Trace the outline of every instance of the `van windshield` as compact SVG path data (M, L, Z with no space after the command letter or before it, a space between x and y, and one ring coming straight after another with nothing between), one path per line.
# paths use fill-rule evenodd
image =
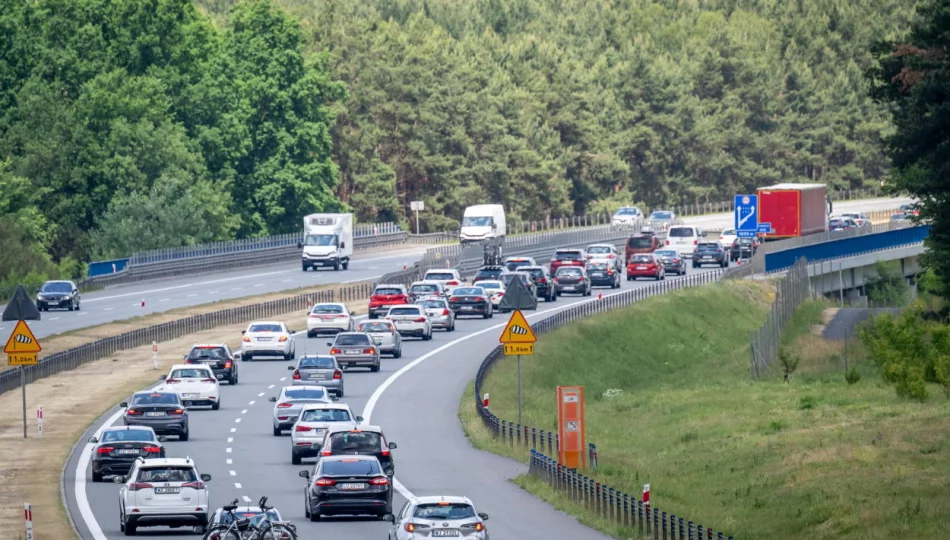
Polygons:
M676 237L680 238L687 237L692 237L696 235L694 229L691 227L674 227L670 229L668 233L670 237Z
M304 244L310 246L337 246L337 236L335 235L319 234L321 235L307 235Z
M463 227L489 227L493 225L493 218L489 216L468 216L464 217L461 225Z

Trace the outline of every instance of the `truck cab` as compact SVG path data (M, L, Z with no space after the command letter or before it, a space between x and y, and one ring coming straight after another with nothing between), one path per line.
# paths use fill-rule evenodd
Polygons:
M487 241L498 242L506 236L506 222L504 209L502 205L478 205L467 207L464 212L460 230L460 243L470 243Z
M353 214L313 214L304 217L304 239L296 245L302 250L302 270L315 269L321 267L331 267L335 270L348 269L349 260L353 252Z

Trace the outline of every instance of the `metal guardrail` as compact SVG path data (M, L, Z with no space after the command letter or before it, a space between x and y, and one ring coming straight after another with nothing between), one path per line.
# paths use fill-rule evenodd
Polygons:
M474 394L477 411L484 424L494 435L513 446L521 446L531 451L529 472L547 481L550 485L577 504L605 519L626 527L640 527L640 532L652 532L654 538L673 538L702 540L713 537L713 531L700 525L694 528L693 523L645 505L634 496L623 493L574 470L562 466L542 453L546 442L550 454L557 453L560 441L556 433L511 422L495 416L481 401L484 379L498 360L504 357L503 347L498 345L481 363L475 377ZM650 297L673 291L714 283L721 279L723 272L719 270L663 281L643 287L605 296L601 299L582 302L531 325L536 334L542 334L562 327L576 320L626 307ZM593 465L599 460L595 444L587 449ZM724 538L721 532L716 534L716 538Z

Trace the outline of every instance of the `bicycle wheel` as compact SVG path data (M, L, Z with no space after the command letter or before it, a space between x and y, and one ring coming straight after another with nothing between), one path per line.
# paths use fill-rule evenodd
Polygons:
M284 525L275 524L260 533L258 537L261 540L297 540L297 536L294 530Z
M240 535L236 530L230 529L227 527L215 527L207 531L203 537L203 540L242 540Z

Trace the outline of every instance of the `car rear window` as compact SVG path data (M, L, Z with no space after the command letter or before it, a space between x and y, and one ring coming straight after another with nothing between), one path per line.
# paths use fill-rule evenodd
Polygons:
M631 261L639 263L652 263L654 260L652 256L648 255L638 255L631 257Z
M691 237L696 236L695 228L689 227L671 227L668 233L669 236L678 238Z
M222 347L195 347L189 352L188 360L207 361L211 362L212 361L224 360L228 358L227 351Z
M375 289L374 295L397 295L402 294L402 290L398 288L392 287L380 287Z
M583 257L580 251L557 251L555 254L555 260L579 260Z
M457 520L473 518L476 516L475 510L471 505L464 503L450 503L443 502L439 503L426 503L420 504L414 509L413 517L421 519L436 520Z
M154 434L151 430L133 429L124 430L108 431L103 433L100 442L154 442L156 439Z
M648 248L652 247L653 243L652 237L633 237L629 239L627 244L629 248L634 249L639 249Z
M568 268L564 268L558 269L557 274L559 276L569 275L570 276L578 276L583 274L579 268L574 268L570 267Z
M427 273L424 278L427 280L439 281L443 281L454 280L455 276L451 273L443 272L437 273Z
M608 254L612 252L612 248L608 246L590 246L587 251L588 254Z
M697 245L697 249L701 249L714 250L719 248L719 244L715 243L701 243Z
M169 378L176 378L180 379L187 378L202 378L209 377L211 374L207 370L199 369L176 369L178 370L173 370Z
M605 263L593 263L588 265L589 270L602 270L606 269L608 265Z
M545 276L543 269L539 268L531 268L529 269L524 269L521 271L528 273L534 278L540 278Z
M512 271L525 266L530 266L533 264L532 261L510 261L505 264L506 268L510 271Z
M334 343L336 345L368 345L370 342L369 337L363 334L339 334Z
M502 268L496 269L482 269L477 272L474 279L493 279L498 277L502 272Z
M318 305L313 308L312 313L317 314L340 314L344 313L342 306L332 305Z
M392 327L390 323L376 322L363 322L358 327L359 331L364 332L374 332L379 333L394 332Z
M411 292L438 292L440 288L436 285L432 284L416 284L418 285L413 285L410 289Z
M463 288L458 288L453 291L453 296L481 296L485 294L483 289L479 287L467 287Z
M333 357L305 357L300 359L299 363L299 367L306 368L314 368L333 369L335 365Z
M322 460L322 474L329 476L356 476L375 475L382 474L378 461L365 459L351 459L347 460L332 461Z
M160 467L156 467L140 468L136 481L144 483L177 482L194 482L198 480L197 475L193 467L181 466L164 466Z
M500 290L502 288L502 284L497 282L480 282L479 285L484 289Z
M656 211L651 214L651 219L661 220L665 220L672 219L673 217L672 213L667 211Z
M373 432L358 431L360 432L342 432L331 434L331 448L334 453L371 453L380 452L382 445L380 434Z
M722 235L727 236L732 235L736 235L736 230L734 229L725 229L722 231Z
M402 315L416 315L420 314L420 308L416 307L395 307L390 309L389 315L401 316Z
M426 308L444 308L445 306L444 301L440 300L424 300L419 302L419 305Z
M284 393L284 397L291 400L302 399L300 400L309 399L324 399L326 395L326 391L320 389L295 388L297 389L287 389Z
M255 324L251 325L248 331L251 332L280 332L283 330L279 324Z
M299 420L303 422L346 422L353 421L349 413L346 409L314 409L312 410L307 410L302 413Z
M654 252L655 257L656 256L667 257L674 257L674 258L678 256L678 252L674 250L658 250Z
M132 405L176 405L180 404L178 393L162 392L160 393L139 394L133 395Z

